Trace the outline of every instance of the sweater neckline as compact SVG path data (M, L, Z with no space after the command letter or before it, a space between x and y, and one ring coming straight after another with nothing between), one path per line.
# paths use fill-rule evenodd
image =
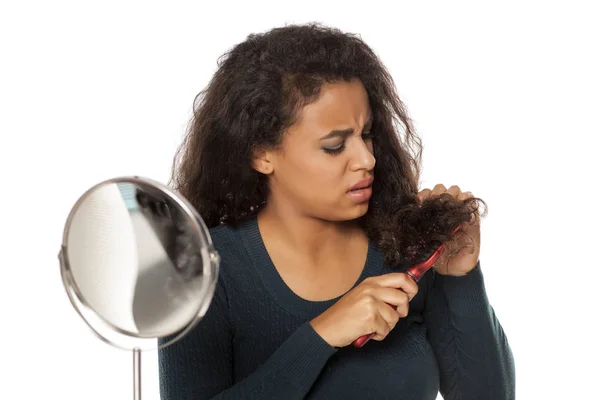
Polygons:
M290 289L278 272L267 250L259 229L257 218L253 217L240 227L242 241L254 267L261 278L265 286L277 303L288 312L302 318L312 318L323 312L337 302L345 293L335 298L321 301L313 301L302 298ZM383 269L383 258L381 253L369 242L365 264L360 275L349 291L355 287L368 277L380 275Z

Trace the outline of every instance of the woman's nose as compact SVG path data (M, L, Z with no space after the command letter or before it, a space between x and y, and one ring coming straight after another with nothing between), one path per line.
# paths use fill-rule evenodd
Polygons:
M373 150L371 142L366 142L361 139L356 145L352 155L351 166L351 170L360 170L362 169L370 171L375 167L376 160L373 154Z

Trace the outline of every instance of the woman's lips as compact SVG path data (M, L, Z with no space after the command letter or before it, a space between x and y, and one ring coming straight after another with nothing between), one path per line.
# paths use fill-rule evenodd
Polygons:
M363 203L369 200L372 194L372 188L370 187L366 187L366 188L348 191L347 196L354 201L358 203Z
M359 189L364 189L371 186L373 181L373 177L370 177L370 178L362 180L358 182L349 189L349 191L353 191Z

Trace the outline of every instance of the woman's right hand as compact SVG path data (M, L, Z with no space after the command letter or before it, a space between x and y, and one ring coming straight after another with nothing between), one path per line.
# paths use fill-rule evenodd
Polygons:
M351 344L359 337L373 333L372 340L382 341L395 326L399 319L408 315L410 301L418 293L418 285L411 277L404 273L392 273L368 278L346 294L330 308L312 320L310 323L314 330L332 347L344 347Z

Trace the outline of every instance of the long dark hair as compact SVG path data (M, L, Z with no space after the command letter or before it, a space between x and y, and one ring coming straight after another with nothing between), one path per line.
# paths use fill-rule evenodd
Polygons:
M193 116L183 143L175 155L171 184L195 206L209 228L222 224L235 225L253 216L264 206L268 190L268 179L251 167L252 152L257 148L276 147L280 145L283 132L294 123L300 109L318 98L323 83L346 81L357 78L365 85L374 119L372 127L374 154L377 160L374 173L373 193L368 212L361 220L370 239L382 250L389 265L398 265L406 255L431 242L449 240L455 227L479 216L479 197L460 201L449 195L437 196L417 205L417 197L423 144L415 132L405 107L396 92L392 77L372 49L357 36L314 23L303 25L291 25L276 28L264 33L249 35L245 41L236 45L219 59L217 71L208 85L195 99Z

